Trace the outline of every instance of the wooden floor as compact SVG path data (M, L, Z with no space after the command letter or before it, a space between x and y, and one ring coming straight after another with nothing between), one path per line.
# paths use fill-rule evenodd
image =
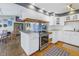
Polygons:
M49 45L44 49L40 51L38 51L33 54L31 56L43 56L43 55L48 49L52 48L53 46L59 47L59 48L63 49L69 53L70 56L79 56L79 51L78 50L77 51L73 49L70 49L71 48L63 47L63 45L64 43L63 42L58 42L56 44L53 44L53 43L49 43ZM21 48L21 46L19 46L19 44L16 44L14 47L15 48L15 46L17 46L18 45L18 47L16 49L13 49L13 44L12 44L12 48L11 51L8 52L8 54L9 56L27 56L26 53L23 51L23 49ZM12 41L13 42L13 41ZM9 46L8 46L9 47ZM12 49L13 49L13 50ZM10 52L10 53L9 53Z
M53 46L52 44L49 44L48 47L47 47L44 49L40 51L35 52L37 53L32 54L32 56L43 56L44 51L45 52Z
M55 44L56 46L63 49L68 52L70 52L68 53L72 56L79 56L79 51L75 50L70 48L64 47L63 46L64 43L59 41L59 42Z
M79 56L79 51L78 51L68 48L61 46L65 43L59 42L55 43L57 44L52 44L52 43L48 45L49 46L44 49L40 51L38 51L31 55L34 56L43 56L43 53L47 51L49 49L54 46L56 46L63 49L68 52L70 56Z

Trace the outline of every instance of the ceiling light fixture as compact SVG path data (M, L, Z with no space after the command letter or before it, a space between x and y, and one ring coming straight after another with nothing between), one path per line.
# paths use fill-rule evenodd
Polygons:
M67 6L68 11L69 9L69 14L74 14L75 13L75 9L72 4L68 5Z
M28 8L32 9L36 9L35 8L34 6L30 4L29 6L28 4Z
M42 13L43 13L43 10L41 9L37 10Z

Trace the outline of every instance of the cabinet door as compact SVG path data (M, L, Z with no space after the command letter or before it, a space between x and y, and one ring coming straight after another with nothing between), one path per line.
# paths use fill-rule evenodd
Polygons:
M58 36L58 31L54 31L52 35L52 42L55 43L58 41L59 37L58 38L59 34Z
M30 36L30 44L29 42L30 50L30 54L34 53L35 52L39 49L39 38L38 33L31 33Z
M23 48L27 55L29 55L29 34L27 33L21 32L21 47Z
M60 25L60 18L56 18L56 25Z

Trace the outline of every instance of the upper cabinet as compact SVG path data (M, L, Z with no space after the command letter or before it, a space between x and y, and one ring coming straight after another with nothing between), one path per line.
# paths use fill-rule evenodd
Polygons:
M59 17L55 17L55 19L50 22L53 22L53 25L60 25L60 18Z
M72 15L66 16L66 18L64 22L64 25L69 24L71 22L79 22L79 14L74 14Z
M68 16L64 19L67 21L70 20L70 16Z
M73 20L78 20L78 15L73 15L73 19L72 17Z
M59 25L60 26L64 25L64 17L56 17L55 20L55 25Z
M58 25L62 26L65 25L66 20L67 21L74 21L79 20L79 14L72 14L74 15L70 15L59 17L55 17L57 16L50 17L50 25Z
M72 14L74 15L70 15L66 16L66 21L71 20L79 20L79 14Z

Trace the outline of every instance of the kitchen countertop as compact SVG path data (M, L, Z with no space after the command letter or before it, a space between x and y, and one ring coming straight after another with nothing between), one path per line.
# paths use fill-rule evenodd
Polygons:
M74 45L79 46L79 32L75 31L72 31L64 30L62 31L52 31L53 33L51 37L53 38L53 41L60 41L68 43Z
M79 32L79 31L69 30L63 30L66 31L75 32Z

